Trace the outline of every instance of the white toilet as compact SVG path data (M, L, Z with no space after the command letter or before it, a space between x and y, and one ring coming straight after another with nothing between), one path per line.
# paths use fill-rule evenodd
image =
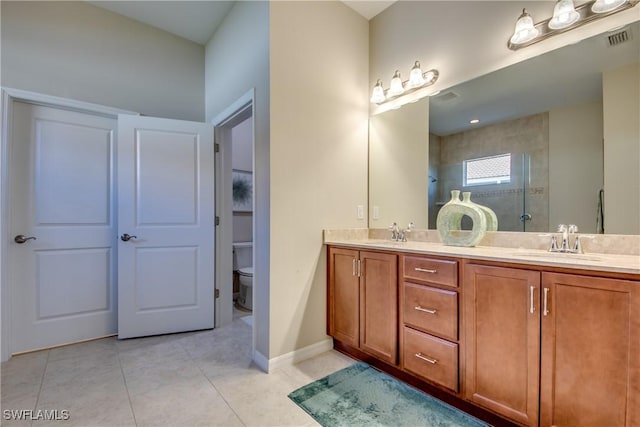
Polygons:
M241 307L248 310L252 310L253 265L252 254L252 242L233 242L233 267L239 276L239 283L240 287L239 291L239 295L237 299L237 304Z

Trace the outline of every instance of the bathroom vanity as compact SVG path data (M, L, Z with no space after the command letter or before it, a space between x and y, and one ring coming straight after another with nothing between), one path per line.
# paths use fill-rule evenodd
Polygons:
M327 331L334 339L334 347L390 373L494 424L537 426L640 426L640 255L550 254L543 250L491 247L461 248L426 242L393 242L382 239L331 237L325 236L328 258Z

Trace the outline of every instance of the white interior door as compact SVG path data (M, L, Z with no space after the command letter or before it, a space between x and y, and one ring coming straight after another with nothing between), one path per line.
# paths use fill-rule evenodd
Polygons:
M215 229L214 190L214 156L213 127L207 124L164 119L121 115L118 119L118 222L120 236L118 254L118 336L122 338L213 328L214 324L214 234Z
M8 228L11 240L8 246L8 274L11 297L11 351L15 353L113 334L117 327L116 319L115 252L116 236L114 196L114 160L116 120L19 102L14 102L9 148L8 191ZM20 235L30 239L21 243Z

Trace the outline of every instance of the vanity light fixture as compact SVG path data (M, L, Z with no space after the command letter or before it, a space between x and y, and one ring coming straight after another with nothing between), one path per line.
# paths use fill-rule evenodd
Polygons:
M554 8L553 16L548 24L549 28L554 30L558 30L570 27L580 19L580 14L575 9L573 0L558 0Z
M385 91L382 84L382 80L378 79L376 85L374 86L370 100L370 103L381 104L404 95L415 91L421 88L433 85L437 80L439 76L439 72L434 69L427 71L423 73L419 61L416 60L410 72L408 81L403 81L399 70L396 70L390 83L389 89Z
M524 9L517 21L514 32L507 44L509 49L514 50L533 44L565 31L581 26L587 23L636 6L640 0L591 0L576 7L573 0L556 0L552 18L534 24L531 15Z
M371 99L370 98L371 103L380 103L384 102L386 98L383 87L382 86L382 80L378 79L376 84L373 89Z
M533 19L529 13L524 8L516 23L514 33L510 39L510 43L516 45L521 45L526 43L536 38L539 34L539 30L535 28Z
M606 13L615 10L624 5L628 1L624 0L597 0L592 4L591 10L595 13Z
M415 61L415 63L411 70L409 78L407 85L409 88L413 88L422 86L426 81L422 71L420 65L419 61Z
M400 74L399 70L396 70L392 79L391 78L390 87L388 93L389 96L397 96L403 93L404 91L404 85L402 80Z

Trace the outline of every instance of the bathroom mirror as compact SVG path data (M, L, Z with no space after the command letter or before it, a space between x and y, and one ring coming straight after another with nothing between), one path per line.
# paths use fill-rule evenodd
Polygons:
M640 234L640 197L640 148L629 145L628 132L624 144L613 143L617 116L625 102L638 105L638 80L640 76L640 21L612 33L602 34L519 63L442 91L434 97L371 117L370 124L369 227L386 228L395 220L402 226L412 220L418 228L434 228L438 209L450 199L450 189L471 191L473 201L491 207L499 216L499 231L554 231L559 223L576 223L581 233L599 233L610 219L604 233L625 234ZM466 168L491 164L485 159L510 154L510 179L491 183L489 170L486 183L463 182ZM637 117L626 123L640 146L640 124ZM423 147L425 133L429 135L428 148ZM624 195L615 195L621 191L617 183L623 183ZM478 124L469 124L471 119L480 119ZM607 145L603 144L604 135L608 132ZM625 168L620 168L620 161L628 162ZM611 200L625 200L615 204Z

